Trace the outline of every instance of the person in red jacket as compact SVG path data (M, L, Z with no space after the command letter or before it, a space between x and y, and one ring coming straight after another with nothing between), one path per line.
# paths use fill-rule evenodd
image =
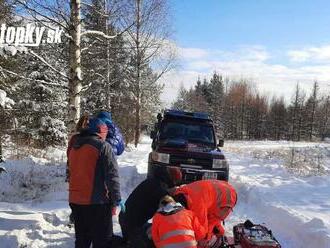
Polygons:
M159 209L153 218L152 225L152 238L156 248L169 248L173 247L180 248L197 248L198 241L204 239L207 232L203 226L199 223L198 219L193 212L184 208L181 204L176 202L171 196L167 195L161 200Z
M96 248L103 248L108 247L111 240L112 232L112 218L111 211L113 206L117 205L121 200L118 167L110 145L105 140L107 133L107 126L99 119L93 118L88 121L88 128L82 130L75 137L68 152L69 178L69 204L72 210L76 237L75 248L89 248L91 244Z
M195 214L199 220L200 224L208 231L207 240L210 240L214 234L218 236L223 236L225 232L224 228L221 223L225 220L236 204L237 200L237 194L232 185L225 181L215 180L201 180L176 188L173 194L175 200L181 203Z

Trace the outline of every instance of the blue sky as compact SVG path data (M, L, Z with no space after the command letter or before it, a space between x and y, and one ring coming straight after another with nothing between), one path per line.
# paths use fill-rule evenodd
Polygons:
M277 95L283 95L289 99L295 85L298 81L307 90L313 84L313 80L319 80L322 87L327 88L330 83L330 0L170 0L174 31L173 38L179 50L179 57L180 67L165 78L167 85L164 100L169 101L175 97L178 87L182 84L189 89L198 76L207 77L215 70L220 72L229 77L235 78L239 77L249 78L261 91Z

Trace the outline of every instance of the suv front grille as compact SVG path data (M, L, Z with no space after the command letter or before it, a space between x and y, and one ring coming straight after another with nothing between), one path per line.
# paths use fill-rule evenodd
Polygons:
M213 163L212 159L208 158L194 158L177 155L170 155L170 164L175 165L185 164L188 165L201 166L204 168L212 168L212 163Z

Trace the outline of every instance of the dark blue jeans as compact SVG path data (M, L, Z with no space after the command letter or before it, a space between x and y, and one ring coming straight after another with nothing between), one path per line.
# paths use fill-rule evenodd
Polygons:
M146 224L140 227L141 226L132 225L128 219L127 218L125 214L121 213L119 215L119 221L122 231L123 237L126 242L126 246L129 248L153 248L155 247L152 240L149 239L146 233L147 229L152 225L147 223Z
M88 205L79 205L70 203L70 205L74 219L75 235L76 235L75 248L89 248L92 243L93 248L111 248L110 244L113 232L111 206L110 204Z

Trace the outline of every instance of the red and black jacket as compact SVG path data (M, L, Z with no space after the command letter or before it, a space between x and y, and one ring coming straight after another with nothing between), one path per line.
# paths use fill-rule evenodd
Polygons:
M121 199L120 192L120 187L118 171L118 166L113 154L111 146L97 135L86 132L83 132L74 136L70 143L68 151L69 181L69 202L72 203L81 205L100 204L113 204Z

